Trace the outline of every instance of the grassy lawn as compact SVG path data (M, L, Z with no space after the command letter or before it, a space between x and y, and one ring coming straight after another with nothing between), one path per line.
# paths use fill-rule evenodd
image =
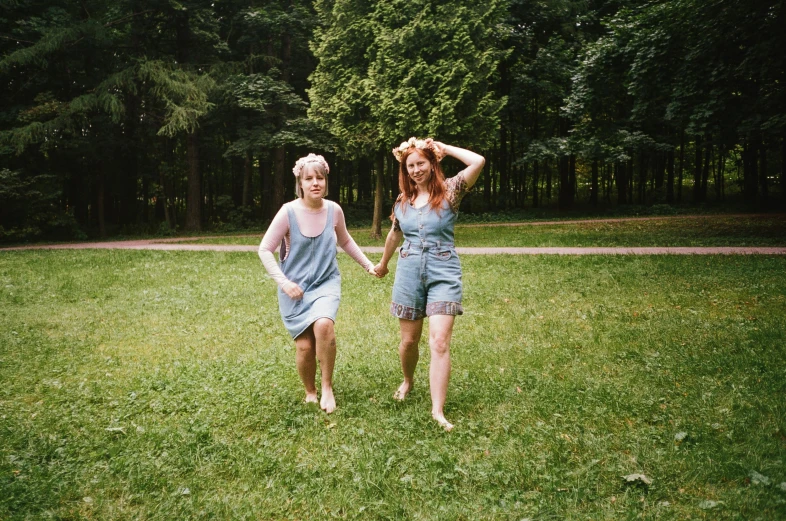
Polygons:
M0 252L0 519L446 519L785 519L786 503L786 257L642 256L629 257L463 256L466 314L458 318L452 344L453 372L445 415L457 426L446 434L431 421L427 383L428 348L423 349L417 385L407 402L395 403L390 396L400 382L396 322L387 312L393 277L375 281L343 254L338 259L345 280L337 326L336 413L329 415L302 403L303 391L294 367L294 347L278 317L274 288L254 253L111 251ZM643 473L652 485L626 484L622 476ZM503 238L513 231L494 228Z
M779 215L766 216L734 217L717 215L691 217L673 217L662 219L598 223L593 222L550 225L494 226L468 225L456 224L456 244L463 247L482 246L511 247L603 247L624 246L628 247L645 246L786 246L786 219ZM188 243L223 244L259 244L262 232L256 236L202 238ZM384 239L371 239L369 228L356 228L349 231L358 244L368 246L384 246Z

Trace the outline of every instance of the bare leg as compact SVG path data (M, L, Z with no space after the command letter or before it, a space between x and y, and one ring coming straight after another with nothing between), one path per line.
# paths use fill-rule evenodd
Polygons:
M336 341L333 321L327 318L321 318L316 321L313 326L314 335L316 340L316 356L319 362L321 373L321 384L322 396L320 402L320 407L328 413L332 413L336 408L336 404L332 386L332 381L336 352Z
M419 358L419 350L418 346L423 326L423 319L413 321L404 319L400 319L400 326L401 342L399 346L399 353L404 380L398 389L394 394L394 399L400 400L404 400L413 387L414 383L414 374Z
M313 326L311 326L295 339L296 349L296 364L298 372L306 392L305 403L318 403L317 390L315 386L316 362L316 343L313 330Z
M455 317L451 315L434 315L429 318L429 343L431 355L431 361L429 370L430 388L432 403L432 416L447 432L454 427L445 417L443 410L448 388L451 368L450 355L450 344Z

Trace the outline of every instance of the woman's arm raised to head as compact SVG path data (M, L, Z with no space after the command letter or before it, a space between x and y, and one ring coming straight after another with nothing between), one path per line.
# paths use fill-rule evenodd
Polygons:
M463 171L464 178L468 189L474 185L478 178L485 164L485 158L478 154L469 150L435 141L434 144L440 157L451 156L464 163L466 167Z

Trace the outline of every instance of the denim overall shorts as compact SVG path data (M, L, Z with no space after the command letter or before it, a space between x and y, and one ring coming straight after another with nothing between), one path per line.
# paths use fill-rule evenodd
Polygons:
M462 275L460 263L453 242L456 213L452 211L447 201L443 201L442 207L438 211L431 208L428 204L419 208L414 207L407 201L401 201L394 206L394 213L404 236L404 243L400 249L397 264L390 312L396 317L409 320L418 320L425 316L440 315L463 315L462 300Z

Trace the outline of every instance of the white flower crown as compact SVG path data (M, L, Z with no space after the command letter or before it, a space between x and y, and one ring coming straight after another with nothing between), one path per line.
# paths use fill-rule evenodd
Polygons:
M397 147L392 150L393 154L400 163L403 156L410 148L414 148L422 150L428 149L435 153L438 159L440 159L439 154L435 146L432 138L419 139L412 137L408 140L403 142Z
M321 165L324 169L326 174L330 173L328 164L322 155L312 154L314 153L309 153L308 155L297 160L293 169L293 174L299 178L301 174L304 167L309 163L317 163Z

